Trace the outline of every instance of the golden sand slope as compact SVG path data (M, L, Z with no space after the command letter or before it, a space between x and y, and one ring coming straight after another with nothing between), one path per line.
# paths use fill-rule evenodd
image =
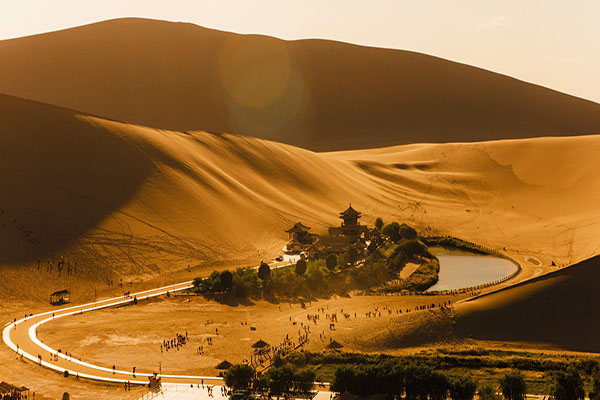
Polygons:
M146 278L192 265L206 265L220 261L254 264L277 254L287 238L283 230L299 219L317 231L338 223L337 214L350 203L364 214L363 222L372 223L377 216L413 223L421 232L452 234L489 246L538 257L545 263L570 264L599 253L600 239L600 183L595 168L600 150L600 136L549 138L463 144L418 144L372 150L331 153L315 153L288 145L237 135L166 131L116 122L14 97L0 96L0 177L1 197L0 264L9 266L34 265L39 257L44 263L53 254L69 254L87 268L90 279L116 279L121 276ZM22 232L32 230L32 241ZM105 271L116 271L116 277Z
M323 40L284 41L259 35L240 35L212 30L188 24L138 19L118 19L66 30L23 38L0 41L0 92L80 110L118 120L150 126L180 130L199 129L214 132L230 132L275 140L314 150L360 149L418 142L450 142L598 133L600 129L600 105L477 68L413 52L365 47Z

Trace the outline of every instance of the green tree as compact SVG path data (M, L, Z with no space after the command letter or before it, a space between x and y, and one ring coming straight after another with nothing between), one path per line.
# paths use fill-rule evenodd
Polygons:
M285 365L281 367L273 367L268 371L267 375L270 382L270 389L273 394L285 394L289 393L293 385L295 376L292 368L288 365Z
M375 221L375 227L379 230L381 231L384 226L384 223L381 217L378 217Z
M235 390L240 389L245 389L249 387L254 377L255 373L254 369L250 366L245 364L235 364L226 371L224 376L225 384L229 387Z
M269 279L270 277L271 272L270 267L268 264L263 261L262 260L258 270L258 276L260 279L264 281Z
M229 290L232 288L233 284L233 275L230 271L226 270L219 273L219 279L222 286L222 290Z
M387 236L394 242L398 242L399 239L400 241L400 236L399 231L400 225L396 222L391 222L393 223L384 226L382 232L383 234Z
M417 238L417 233L415 229L404 223L398 227L398 233L400 238L405 239L413 240Z
M551 386L550 391L551 396L557 400L580 400L585 398L585 393L582 379L578 372L573 368L569 368L566 372L562 371L557 371L554 375Z
M524 400L526 392L526 383L524 378L521 372L517 370L513 370L503 376L500 380L500 386L503 397L507 400Z
M305 274L307 268L307 264L305 259L304 258L300 258L297 262L295 268L295 273L300 276L301 276Z
M333 382L331 387L333 391L341 393L349 390L349 386L354 379L355 375L355 367L348 365L342 365L338 367L335 370Z
M400 251L398 251L388 260L387 264L388 270L393 273L397 273L401 271L403 269L407 262L407 255Z
M314 383L316 378L316 373L311 369L305 368L296 372L294 379L296 388L300 393L308 394L313 388Z
M592 378L592 386L590 390L589 395L590 400L600 400L600 370L598 369L597 369L593 371Z
M447 400L448 391L450 387L448 379L445 375L439 372L435 371L431 371L427 379L429 391L429 400Z
M471 400L473 399L477 389L477 384L474 380L467 376L459 376L461 377L453 378L450 382L450 395L453 400Z
M326 267L331 271L333 271L337 265L337 258L334 254L330 254L326 259Z
M252 295L256 290L259 286L259 282L258 277L254 269L250 268L239 268L234 271L233 276L233 291L238 295L242 297L247 297Z

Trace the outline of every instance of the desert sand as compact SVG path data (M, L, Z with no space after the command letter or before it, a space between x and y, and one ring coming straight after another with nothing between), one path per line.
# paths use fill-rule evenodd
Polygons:
M443 144L416 144L368 150L319 153L276 142L237 135L156 129L112 120L33 101L2 95L0 99L0 186L6 195L1 199L0 260L3 276L0 288L3 319L8 320L25 312L46 311L49 292L68 287L77 303L105 294L122 292L118 284L122 278L126 288L139 289L188 279L218 268L252 265L279 254L287 238L284 230L300 219L317 233L338 222L337 214L350 203L364 214L363 223L372 224L376 217L410 223L423 234L449 234L503 251L521 263L524 271L516 280L534 277L596 256L600 247L600 187L595 168L600 147L600 135ZM487 330L507 315L524 321L528 314L516 310L538 311L556 291L548 292L542 282L513 289L518 296L539 298L536 302L505 311L503 292L457 308L459 332L449 331L453 316L432 314L438 324L425 324L414 316L355 327L339 337L349 348L393 352L405 346L464 338L497 340L504 337L473 329L472 314L488 320ZM58 375L16 360L5 348L2 367L11 372L8 378L25 379L39 388L56 380ZM565 300L582 291L577 282L592 284L590 267L583 277L567 278L578 266L557 272L565 283ZM46 271L47 262L64 254L78 274L66 276ZM569 343L558 341L564 332L559 330L557 337L540 334L539 339L554 348L569 348ZM123 310L111 310L90 322L90 332ZM338 300L360 310L372 299L361 298ZM73 392L89 390L84 382L67 382ZM551 301L554 320L568 312ZM275 306L266 304L255 309L265 325L269 321L259 314ZM101 386L93 392L100 398L113 395ZM491 301L485 312L472 309L480 302ZM578 313L566 322L573 325L588 314ZM172 330L160 325L157 330L168 336ZM101 363L108 354L91 354ZM161 318L160 302L158 308L151 318ZM368 333L356 338L354 328ZM547 321L539 326L552 333ZM49 341L62 340L47 332ZM417 297L389 301L418 301ZM66 321L65 330L78 320ZM371 346L359 337L370 337ZM276 332L290 328L283 323ZM176 314L166 306L168 316ZM86 347L85 341L73 345Z
M260 35L241 35L208 29L191 24L130 18L113 20L35 36L0 41L0 92L62 106L126 122L183 131L200 129L213 132L229 132L275 140L314 150L360 149L419 142L455 142L547 136L594 134L600 130L600 105L482 69L410 51L365 47L323 40L285 41Z
M0 186L7 195L2 198L0 260L5 272L0 291L4 297L27 295L46 300L47 290L73 286L75 299L88 295L77 288L80 281L109 282L155 279L167 272L184 271L191 265L190 276L217 266L253 265L279 254L288 234L283 231L300 219L317 233L338 222L337 213L351 204L364 214L363 222L372 224L376 217L410 223L423 234L450 234L496 249L504 249L521 263L541 272L553 261L559 266L573 264L597 254L600 245L599 184L594 167L600 146L600 136L587 136L447 144L418 144L360 151L317 153L276 142L234 135L160 130L112 121L61 108L7 96L0 96L0 123L1 135ZM44 264L62 254L79 267L77 277L45 273ZM39 280L39 288L26 283ZM532 263L531 255L543 264Z

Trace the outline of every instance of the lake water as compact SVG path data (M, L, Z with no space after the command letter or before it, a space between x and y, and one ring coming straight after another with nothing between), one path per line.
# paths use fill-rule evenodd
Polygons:
M439 279L437 283L428 289L428 291L439 290L452 290L475 286L495 281L511 274L517 270L517 266L513 262L499 257L479 255L465 252L455 251L450 251L445 249L432 247L430 251L439 259L440 265Z

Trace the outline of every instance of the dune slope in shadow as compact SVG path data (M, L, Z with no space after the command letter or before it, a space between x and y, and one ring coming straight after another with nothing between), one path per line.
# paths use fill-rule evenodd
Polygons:
M234 133L275 140L318 151L369 148L417 142L448 142L588 134L600 132L600 105L485 70L414 52L366 47L324 40L285 41L265 36L232 34L188 24L129 18L107 21L76 28L22 38L0 41L0 92L62 106L126 122L176 130L199 130Z
M462 337L484 340L535 343L541 343L568 350L592 352L600 352L600 342L596 333L600 330L600 293L597 286L600 276L600 257L594 257L566 269L539 278L534 281L514 287L457 306L456 331Z

